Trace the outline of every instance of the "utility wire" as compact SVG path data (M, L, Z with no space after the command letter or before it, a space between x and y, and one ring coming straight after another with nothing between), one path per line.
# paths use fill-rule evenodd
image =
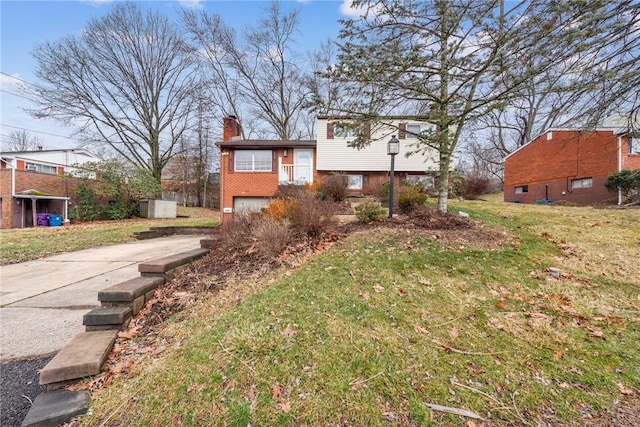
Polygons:
M4 90L5 89L0 89L0 92L15 96L20 98L34 102L36 102L36 100L32 98L29 98L20 94L19 94Z
M84 141L66 136L49 133L41 131L34 130L21 127L9 125L0 122L0 126L22 130L46 135L56 137L64 138L69 140L83 143Z
M12 75L4 72L0 71L0 74L14 79L29 85L34 86L36 86L35 85L27 81Z

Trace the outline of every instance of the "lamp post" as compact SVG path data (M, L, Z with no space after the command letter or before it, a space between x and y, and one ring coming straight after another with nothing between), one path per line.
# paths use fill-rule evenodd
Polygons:
M388 218L392 219L393 215L394 195L394 163L395 155L399 153L400 141L395 137L397 136L393 134L387 145L387 154L391 156L390 175L389 200L389 211Z

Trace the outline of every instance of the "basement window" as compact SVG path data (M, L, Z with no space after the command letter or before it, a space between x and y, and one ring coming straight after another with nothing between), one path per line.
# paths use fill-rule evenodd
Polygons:
M519 186L515 187L515 194L523 194L528 193L528 185L523 185L525 186Z
M363 188L363 175L348 175L348 183L347 188L350 189L355 190L359 190Z
M587 178L583 178L571 180L571 188L574 189L584 188L588 188L592 187L592 179L593 178L589 177Z

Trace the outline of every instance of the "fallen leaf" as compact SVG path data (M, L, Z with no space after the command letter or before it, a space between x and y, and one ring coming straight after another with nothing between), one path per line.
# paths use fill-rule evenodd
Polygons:
M455 327L453 327L450 331L449 333L452 339L452 340L456 340L459 336L459 330Z
M598 338L605 339L604 333L600 330L591 330L593 336Z
M529 320L528 321L528 325L534 328L542 327L551 325L553 317L540 313L528 313Z
M294 336L298 331L298 328L294 325L287 325L287 327L282 331L282 335L283 335L288 338L290 338Z
M492 318L487 321L487 326L493 328L499 329L503 329L504 327L500 321L494 318Z
M618 386L621 394L626 395L633 395L634 393L634 391L621 383L617 383Z
M427 334L428 332L428 331L417 324L414 325L414 330L419 333Z
M496 302L495 306L500 309L504 309L506 306L505 300L502 298Z
M281 409L284 413L289 413L291 409L291 405L290 402L286 401L283 398L279 404L279 405Z
M373 286L374 291L378 293L384 292L385 288L378 284L377 284Z
M560 349L556 351L554 355L554 360L556 361L560 361L563 355L563 353L562 349Z
M282 396L282 388L279 384L275 384L272 388L272 396L273 398L277 398Z

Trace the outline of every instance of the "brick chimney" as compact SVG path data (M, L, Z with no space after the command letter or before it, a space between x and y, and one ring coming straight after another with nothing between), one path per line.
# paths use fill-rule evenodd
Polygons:
M241 128L240 124L235 116L231 115L223 118L223 142L229 141L234 137L241 135Z

